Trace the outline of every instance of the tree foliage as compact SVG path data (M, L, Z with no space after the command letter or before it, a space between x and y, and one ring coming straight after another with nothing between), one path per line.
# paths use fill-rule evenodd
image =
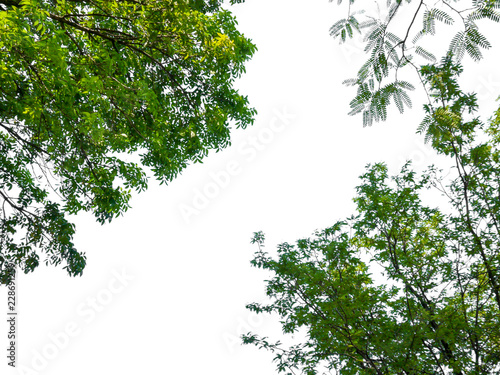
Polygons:
M276 258L264 251L264 233L256 233L252 241L260 247L251 263L272 273L266 289L271 302L267 304L253 303L246 307L258 313L272 313L279 316L284 334L297 334L306 336L302 342L285 345L251 333L245 334L242 341L272 351L279 371L291 374L315 374L324 369L337 374L491 374L500 372L500 172L500 108L485 125L477 116L476 95L462 92L456 79L463 69L448 56L438 65L423 66L420 72L432 95L431 103L425 106L426 116L420 128L438 153L449 157L455 166L447 179L434 166L419 175L411 169L411 162L406 163L400 173L391 177L385 164L369 165L357 189L355 215L294 244L284 243L278 246ZM448 200L448 207L430 207L421 196L429 189L439 192Z
M66 0L0 0L0 262L14 263L26 272L34 271L43 253L47 264L67 263L64 267L70 275L81 275L86 257L76 250L72 241L75 228L67 219L67 215L83 211L92 212L100 223L104 223L126 211L132 190L141 191L147 188L146 170L150 170L161 183L168 183L191 162L199 162L211 150L220 150L228 145L231 126L244 127L252 123L255 112L248 104L248 100L233 88L234 80L244 72L244 64L254 54L255 46L237 30L235 18L216 0Z
M436 62L437 57L421 44L425 37L436 35L437 24L454 27L454 33L449 42L448 50L442 54L443 57L451 54L456 62L460 62L466 53L476 62L483 57L482 50L489 49L491 45L487 38L480 32L479 22L486 20L500 22L500 0L475 0L471 2L440 0L436 2L403 0L376 1L378 14L365 11L366 4L358 1L348 0L346 17L337 21L330 29L330 34L344 42L349 38L355 38L356 32L363 35L364 51L369 57L359 70L356 78L345 80L345 84L357 87L357 94L351 102L351 115L362 113L364 126L386 119L388 105L393 102L401 114L406 107L412 107L408 92L414 89L414 85L400 78L403 69L412 68L417 75L419 81L423 82L420 73L421 63ZM339 6L343 0L338 0ZM401 28L402 23L407 26Z

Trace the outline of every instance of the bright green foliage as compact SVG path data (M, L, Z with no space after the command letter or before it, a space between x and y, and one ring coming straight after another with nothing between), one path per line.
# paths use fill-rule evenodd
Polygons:
M320 374L324 368L335 374L497 374L500 370L500 108L486 126L474 115L477 107L475 95L462 93L456 80L462 69L448 57L438 66L424 66L421 71L434 100L425 107L427 116L420 131L426 133L436 151L451 158L456 166L448 179L440 178L440 172L433 167L419 176L406 164L398 175L390 177L384 164L369 165L357 188L356 215L293 245L286 243L279 245L276 259L264 252L264 235L259 231L252 240L260 247L251 264L270 271L273 276L267 282L267 294L272 301L266 305L256 303L246 306L257 313L274 313L280 316L284 334L306 335L302 342L283 345L251 333L244 335L243 342L273 351L279 371L291 374ZM450 203L445 207L430 207L423 202L422 193L430 188L440 190Z
M365 44L364 50L369 57L359 70L356 78L344 81L345 84L358 87L356 96L351 102L351 115L362 113L364 126L371 125L375 121L385 120L387 116L387 108L391 102L395 103L400 113L404 112L405 107L412 107L407 91L414 89L413 85L398 78L398 72L405 67L412 67L421 82L420 69L421 61L437 62L435 55L419 44L424 36L436 36L436 23L455 27L457 31L450 41L448 51L442 55L452 54L456 62L460 62L466 52L475 61L482 59L482 49L489 49L492 45L479 30L477 21L486 20L500 23L500 0L483 1L477 0L471 2L455 1L451 3L442 0L436 1L422 1L400 0L376 1L378 14L365 11L366 3L354 0L349 0L347 6L347 16L334 24L329 31L331 35L340 39L341 43L355 36L354 30L363 35ZM401 27L401 22L405 22L406 27ZM411 17L404 14L407 9ZM421 28L417 25L421 17ZM388 80L393 80L388 84L383 84ZM359 2L359 10L356 9Z
M236 20L214 0L127 0L123 1L101 0L65 1L40 0L0 0L0 215L0 262L13 262L27 273L37 267L41 253L46 253L45 263L58 264L64 261L69 275L80 275L85 265L85 256L76 250L72 242L74 226L66 220L66 213L92 212L101 224L127 211L132 190L141 191L147 188L147 178L142 166L130 160L138 160L163 183L169 182L191 162L199 162L211 149L220 150L229 144L230 126L245 127L253 122L254 110L248 106L248 100L233 88L234 80L244 72L244 64L254 54L255 46L236 29Z

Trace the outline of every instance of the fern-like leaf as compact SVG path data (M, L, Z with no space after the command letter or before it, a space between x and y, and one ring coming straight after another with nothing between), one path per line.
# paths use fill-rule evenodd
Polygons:
M368 82L369 88L370 91L374 91L375 87L375 81L372 79L371 78Z
M401 43L402 41L403 40L396 35L391 32L387 32L385 35L386 38L390 41L395 44Z
M423 28L422 30L424 34L428 34L433 35L435 34L435 14L434 14L430 11L426 10L424 13L423 18Z
M330 35L334 37L335 38L339 36L342 29L344 29L345 25L346 25L347 21L346 19L342 19L338 21L330 28Z
M400 2L396 2L389 6L390 3L388 1L388 4L389 10L385 20L386 23L389 23L395 15L399 9L400 5Z
M420 46L417 46L415 50L415 53L420 56L430 61L434 62L436 61L436 57L431 53L427 51Z
M493 9L489 8L479 8L470 13L467 18L471 21L476 21L482 19L489 19L499 24L500 20L500 13L499 13Z
M436 20L437 20L446 24L447 25L452 25L454 22L453 18L445 12L444 11L439 9L433 8L430 12Z
M401 97L404 103L408 108L412 108L412 103L410 97L405 91L401 91Z
M356 78L350 78L352 79L347 79L342 82L342 84L346 85L347 86L353 86L357 84L358 83L358 79Z
M401 93L402 92L398 91L393 94L394 101L400 113L403 113L404 111L404 106L402 98Z
M373 60L374 59L370 58L363 65L358 72L358 80L361 82L363 82L369 77L371 68L373 64Z
M471 40L467 39L465 45L465 49L466 51L473 60L478 61L482 59L484 57L483 56L478 46L470 41Z
M373 19L368 19L370 20L366 20L360 23L360 28L363 29L365 28L372 27L377 24L377 21Z
M452 39L451 43L450 44L448 53L454 56L454 57L458 62L461 61L464 55L465 49L465 34L463 31L459 31Z
M487 38L476 29L478 28L472 27L468 27L466 33L466 38L470 40L471 42L472 43L480 47L485 49L489 49L491 46L490 42L486 39Z
M404 113L405 105L411 109L411 102L409 97L405 90L413 90L414 86L405 81L397 81L389 84L375 91L373 89L373 80L370 80L370 84L361 84L358 88L358 95L350 102L351 110L348 115L353 115L363 112L363 122L364 126L369 126L374 122L385 121L387 118L388 107L392 99L396 105L400 113Z
M378 63L380 67L384 77L387 77L389 73L388 64L387 59L384 53L380 53L378 56Z
M427 130L432 123L433 123L433 119L431 115L429 114L428 113L419 125L417 129L417 133L420 134L427 133L427 131ZM428 134L426 134L426 136L424 142L427 143L429 139Z
M410 83L406 81L401 81L401 80L394 83L400 88L411 91L415 90L415 87Z
M365 38L365 40L377 40L382 38L385 31L386 25L381 23L379 23L371 29L367 34Z
M422 30L420 30L414 37L412 40L413 45L414 44L419 40L425 35L425 32Z
M354 16L350 16L348 20L347 21L349 26L351 27L359 33L361 33L360 25L358 21Z
M373 123L373 116L372 116L370 111L369 110L365 110L363 113L363 125L364 127L371 126Z
M351 111L348 114L352 116L357 114L365 110L366 106L364 105L358 105L354 107L353 107Z
M389 57L394 63L397 66L401 65L400 64L400 59L398 54L396 50L392 44L387 41L386 40L385 47L385 48Z

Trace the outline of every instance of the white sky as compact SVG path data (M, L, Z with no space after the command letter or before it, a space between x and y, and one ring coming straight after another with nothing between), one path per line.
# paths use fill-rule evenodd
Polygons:
M394 112L389 122L363 129L360 117L347 117L348 105L355 91L340 85L344 79L353 77L365 56L355 48L343 49L328 34L329 28L341 15L336 4L323 0L248 0L246 4L233 6L241 30L257 44L259 50L247 67L247 73L238 85L259 111L254 127L233 132L233 145L224 151L210 156L201 164L192 166L166 188L151 181L150 190L132 199L132 210L112 223L100 227L90 215L80 215L74 220L77 225L76 246L87 253L88 263L82 278L69 278L61 268L39 267L34 274L18 276L18 363L25 371L13 371L7 367L4 354L1 361L1 374L172 374L263 375L276 373L269 354L252 346L240 347L238 335L251 329L269 335L279 333L280 326L270 317L257 318L244 309L246 303L263 300L265 273L250 267L249 263L256 248L249 244L253 232L263 230L267 235L267 249L271 250L282 241L293 242L352 214L354 189L366 163L384 161L398 169L407 158L415 158L416 168L422 168L433 161L432 153L414 133L423 113L418 96L413 95L415 109L402 116ZM493 62L466 78L469 85L480 92L482 101L491 103L500 86ZM1 347L7 347L7 327L4 321L0 327ZM60 337L67 327L74 335L54 346L54 336ZM120 282L117 274L129 275L131 279ZM89 298L97 298L97 308L91 307ZM487 55L485 61L496 60ZM6 302L3 289L1 299Z

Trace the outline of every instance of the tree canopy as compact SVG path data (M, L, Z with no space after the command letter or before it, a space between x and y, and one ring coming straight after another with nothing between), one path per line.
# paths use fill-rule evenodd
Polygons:
M251 242L259 246L251 265L268 271L272 275L265 283L270 303L249 303L248 309L260 314L272 314L279 317L286 343L250 332L242 337L244 342L272 352L279 373L312 375L325 373L359 375L426 374L491 374L500 372L500 128L500 107L486 122L480 117L476 94L463 92L458 81L463 69L460 62L466 53L475 60L482 58L481 50L490 46L475 22L484 18L499 22L498 1L474 1L459 12L457 3L439 1L431 5L422 0L411 10L410 24L399 37L389 28L403 5L403 1L389 1L385 20L368 13L364 22L357 21L354 1L349 1L347 18L336 23L330 32L344 41L366 27L365 41L368 60L358 72L358 77L345 83L358 87L358 94L351 104L351 114L362 113L365 126L387 118L387 107L392 100L401 112L412 103L407 92L415 87L409 82L400 80L397 72L406 65L413 68L427 95L423 118L417 130L437 153L448 159L453 167L446 173L432 166L422 173L415 172L409 160L398 174L391 175L385 163L368 164L356 190L354 215L295 243L281 243L273 255L265 251L265 233L256 232ZM416 43L424 36L434 34L436 20L449 25L454 23L452 16L435 6L443 6L460 19L462 30L458 30L440 61ZM410 43L410 35L419 14L423 16L423 26ZM426 201L429 190L442 197L442 204L435 206ZM434 63L424 64L415 60L418 56Z
M357 189L355 215L294 244L284 243L278 246L276 258L264 251L264 233L257 232L252 241L260 246L251 264L272 272L266 290L271 302L267 304L253 303L247 308L258 313L273 313L279 316L284 334L304 335L304 341L285 345L251 333L244 335L243 342L273 351L279 372L314 374L326 369L336 374L491 374L500 372L500 159L500 108L486 125L476 115L476 95L463 93L456 80L462 69L447 58L438 66L423 66L421 72L433 97L433 107L426 106L427 115L420 128L427 136L438 153L448 156L456 166L451 178L444 178L438 169L431 167L419 176L407 162L398 175L390 176L384 163L369 165ZM429 189L437 189L448 201L447 209L426 205L421 193Z
M150 170L161 183L168 183L191 162L199 162L211 150L220 150L229 144L231 127L245 127L253 122L255 111L233 86L234 82L245 70L244 65L256 50L255 45L237 30L235 18L216 0L71 0L63 1L41 0L0 0L0 263L13 263L28 273L37 267L43 254L45 264L62 263L70 275L81 275L87 258L73 246L72 238L75 229L66 216L81 211L91 211L100 223L105 223L127 210L132 191L141 191L147 188L146 170ZM4 273L0 276L1 283L8 283L9 276Z

